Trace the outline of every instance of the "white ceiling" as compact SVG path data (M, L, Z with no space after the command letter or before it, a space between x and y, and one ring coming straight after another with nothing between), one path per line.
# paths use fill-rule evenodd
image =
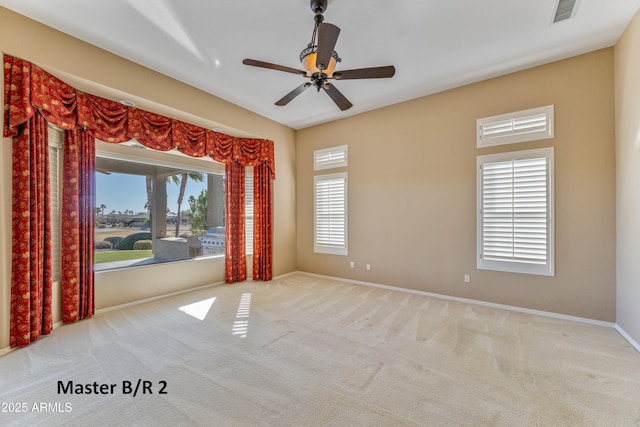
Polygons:
M300 76L242 65L243 58L252 58L300 69L298 54L309 43L314 22L309 0L208 0L102 0L0 0L0 5L114 53L296 129L329 121L522 69L614 45L640 6L640 0L578 0L574 18L552 25L558 0L330 0L324 19L342 29L335 49L342 59L340 70L393 64L397 71L392 79L336 81L335 85L355 106L342 113L326 94L309 89L283 108L273 103L305 81Z

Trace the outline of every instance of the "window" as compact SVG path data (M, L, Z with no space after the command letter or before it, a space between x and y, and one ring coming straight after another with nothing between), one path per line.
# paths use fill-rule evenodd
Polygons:
M61 212L60 208L61 192L61 185L60 187L61 178L62 144L63 134L62 130L53 127L49 124L49 179L51 203L52 246L52 280L57 281L61 279Z
M553 148L539 149L482 156L478 156L478 207L477 268L484 269L554 276L554 229L553 188Z
M554 105L500 115L477 120L477 148L483 147L528 141L553 138L554 134Z
M245 172L245 243L245 250L246 254L253 254L254 209L253 174L253 167L246 167Z
M348 164L347 154L348 150L348 145L343 145L314 151L314 170L321 170L340 167L346 167Z
M224 178L222 165L212 161L192 159L176 154L160 153L142 149L134 142L129 146L115 145L102 149L104 143L97 142L96 170L95 271L153 263L188 259L203 256L224 256L225 248Z
M314 176L314 251L320 253L347 255L347 172Z

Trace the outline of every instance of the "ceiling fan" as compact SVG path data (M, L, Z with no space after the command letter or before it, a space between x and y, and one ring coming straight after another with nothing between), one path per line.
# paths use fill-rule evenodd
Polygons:
M309 87L315 87L317 91L324 90L342 111L349 109L354 105L328 80L370 79L375 78L391 78L395 73L395 66L384 66L336 71L336 64L342 60L334 50L341 28L329 23L324 23L323 14L327 7L328 0L310 0L311 8L315 15L314 19L315 23L310 44L300 53L300 60L305 70L301 70L280 65L248 58L243 60L243 64L263 68L286 72L299 75L309 79L279 100L274 105L285 106Z

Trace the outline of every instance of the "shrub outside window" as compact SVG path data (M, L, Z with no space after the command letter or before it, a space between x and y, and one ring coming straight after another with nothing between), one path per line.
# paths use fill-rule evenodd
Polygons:
M209 159L192 159L175 152L161 153L146 149L134 141L121 144L109 144L96 140L96 169L95 262L94 269L98 271L209 256L225 256L225 188L224 165ZM246 169L246 201L245 212L248 254L252 252L253 212L253 168Z

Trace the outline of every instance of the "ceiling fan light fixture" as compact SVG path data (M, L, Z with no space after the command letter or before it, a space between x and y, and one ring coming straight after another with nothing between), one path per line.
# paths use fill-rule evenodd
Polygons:
M285 106L307 89L313 86L319 93L322 89L331 98L342 112L354 106L329 80L346 80L388 78L395 74L395 66L373 67L336 71L337 63L342 61L334 49L341 30L336 25L324 22L323 13L326 9L329 0L310 0L315 22L311 39L306 48L301 51L299 57L303 70L249 58L245 58L242 62L246 65L290 73L305 77L308 81L298 86L276 102L276 106Z
M317 46L313 45L306 48L301 51L299 58L301 63L304 69L311 75L316 73L321 72L316 66L317 50ZM337 62L341 61L336 51L332 51L332 56L326 69L322 71L325 74L329 77L331 77L336 68Z

